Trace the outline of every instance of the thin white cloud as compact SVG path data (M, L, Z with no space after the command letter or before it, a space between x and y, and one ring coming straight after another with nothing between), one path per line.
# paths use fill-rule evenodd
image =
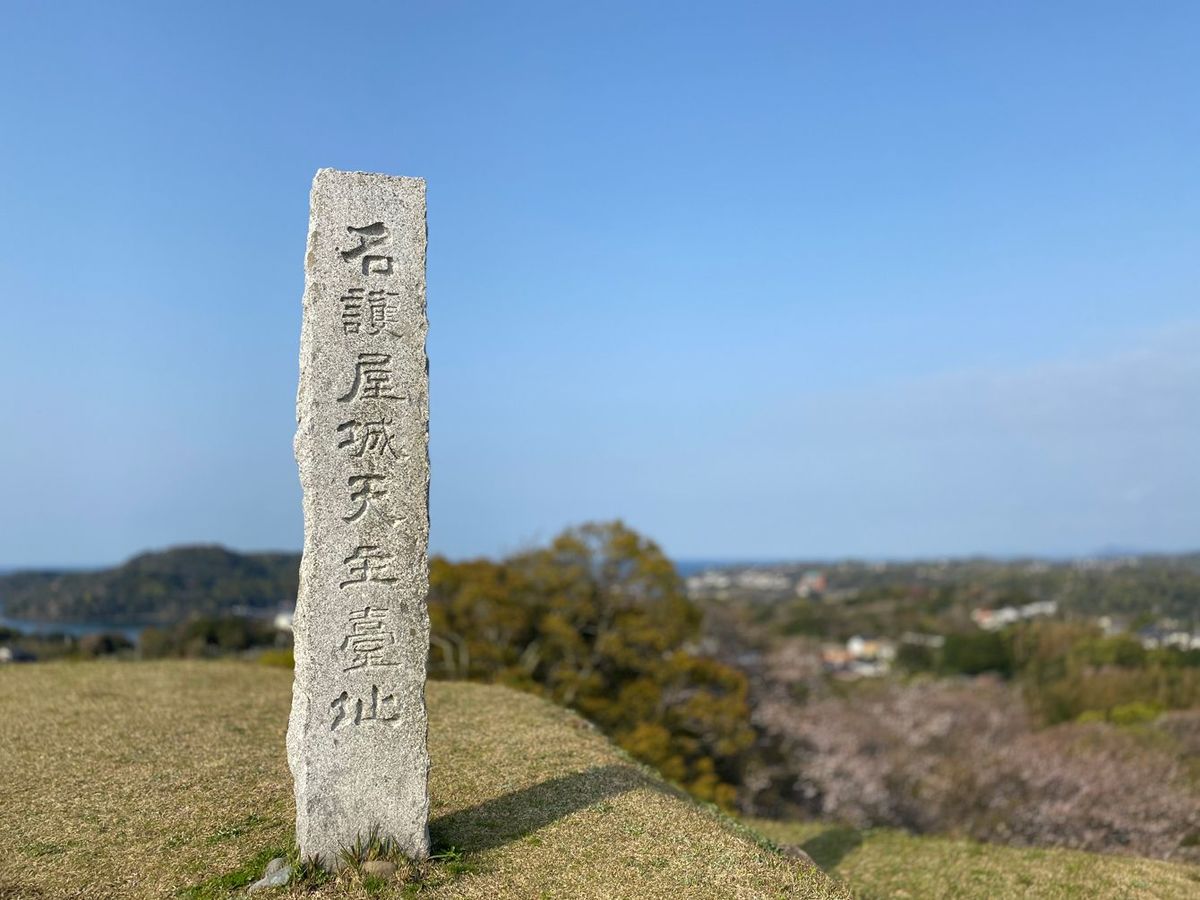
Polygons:
M1075 356L1012 369L979 369L891 382L870 389L810 394L789 410L759 411L748 487L756 501L744 505L768 522L760 539L774 541L771 553L786 554L788 545L837 552L895 555L974 552L1084 552L1110 544L1174 550L1200 544L1200 324L1189 322L1136 338L1126 348L1090 357Z

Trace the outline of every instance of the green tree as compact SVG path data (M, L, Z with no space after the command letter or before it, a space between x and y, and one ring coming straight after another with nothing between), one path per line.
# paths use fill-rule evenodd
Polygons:
M946 637L942 655L943 666L948 672L971 675L993 672L1006 676L1012 675L1013 661L1008 638L1002 632L981 632L953 634Z
M520 572L507 564L483 560L453 563L441 558L431 560L429 604L431 623L430 666L434 676L459 679L476 678L522 684L530 683L533 666L531 646L536 644L533 628L535 608L523 586Z
M657 545L618 522L585 525L565 531L547 546L521 553L501 563L478 561L456 564L438 559L431 564L430 612L432 629L431 670L435 675L504 681L543 693L592 719L635 756L657 767L701 797L730 805L742 751L752 743L744 676L735 669L687 652L686 643L697 634L701 613L687 598L673 565Z

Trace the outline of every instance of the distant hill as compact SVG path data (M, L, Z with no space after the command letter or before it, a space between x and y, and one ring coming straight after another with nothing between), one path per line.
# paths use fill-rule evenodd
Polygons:
M1152 621L1167 618L1200 625L1200 552L1067 559L1035 558L1004 559L983 557L871 562L856 560L716 565L701 571L688 573L689 596L697 600L794 601L798 595L806 601L813 595L844 604L853 599L854 612L861 612L868 601L886 596L897 604L933 614L943 611L956 597L970 608L1053 601L1064 614L1094 617L1108 615L1130 620L1140 616ZM878 631L878 623L857 623L850 627Z
M0 611L9 618L59 622L100 621L123 625L167 625L197 614L209 615L251 610L271 611L282 602L292 603L296 597L300 554L288 553L240 553L215 545L182 547L142 554L115 568L89 571L20 571L0 576Z

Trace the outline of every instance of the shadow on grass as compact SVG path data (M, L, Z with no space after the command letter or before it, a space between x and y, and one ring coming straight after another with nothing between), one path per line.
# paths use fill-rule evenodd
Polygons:
M832 870L850 853L863 844L863 838L859 831L851 827L837 826L823 831L800 845L819 867L826 871Z
M649 784L644 776L633 766L606 765L551 779L460 811L438 817L430 823L431 840L435 848L455 847L465 852L475 852L496 848L520 839L560 819L603 800Z

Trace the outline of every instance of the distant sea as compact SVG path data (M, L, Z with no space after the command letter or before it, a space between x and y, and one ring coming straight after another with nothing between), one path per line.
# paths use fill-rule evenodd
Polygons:
M106 633L111 634L121 634L134 643L138 641L142 628L102 622L47 622L28 620L12 619L0 614L0 627L11 629L27 635L38 636L56 634L65 634L77 638L92 634Z
M672 560L679 575L684 578L710 569L721 568L760 566L770 566L786 564L788 562L777 560L724 558L726 559L682 559Z
M40 635L65 634L76 638L98 633L121 634L136 643L143 627L105 622L51 622L10 618L4 615L0 604L0 627L11 629L27 635ZM0 566L0 576L22 571L69 571L86 567L25 566L25 567Z
M142 628L103 622L70 622L70 623L15 619L4 616L0 606L0 627L11 629L27 635L65 634L76 638L97 633L121 634L136 643ZM0 576L23 570L16 567L0 567Z

